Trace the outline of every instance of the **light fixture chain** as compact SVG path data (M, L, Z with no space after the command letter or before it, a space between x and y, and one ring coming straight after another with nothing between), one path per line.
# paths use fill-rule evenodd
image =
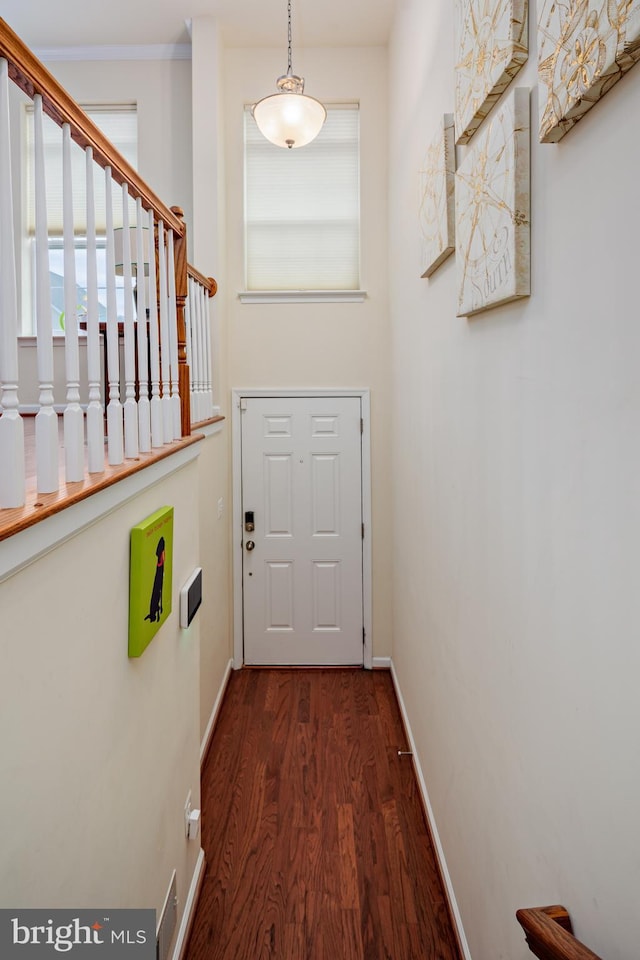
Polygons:
M292 0L287 0L288 24L288 71L286 75L278 77L276 84L278 92L259 101L252 108L252 114L261 133L271 142L278 146L290 149L303 146L312 141L318 134L326 119L326 108L315 98L304 95L304 78L294 75L292 69ZM292 118L290 109L295 102Z

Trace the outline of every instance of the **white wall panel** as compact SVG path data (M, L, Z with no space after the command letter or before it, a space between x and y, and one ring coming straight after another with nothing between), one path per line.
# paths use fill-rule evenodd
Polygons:
M341 564L337 561L315 561L313 565L313 605L314 615L313 630L318 631L338 631L341 627Z
M264 459L264 495L265 537L291 537L293 533L293 501L292 478L292 459L290 455L266 455Z
M266 631L288 631L294 629L293 562L271 562L266 564L267 575L265 579L267 595L266 604L267 618Z
M640 67L636 66L556 145L541 145L531 137L531 297L469 320L456 317L455 254L426 281L419 271L418 176L431 133L453 102L453 3L410 0L399 5L390 51L390 274L393 383L393 518L394 660L473 958L530 957L514 915L518 907L564 902L578 934L597 954L618 960L637 954L638 809L640 805L640 770L629 758L639 752L640 596L637 587L637 556L640 539L640 447L637 440L640 411L637 218L624 212L640 212L639 145ZM530 3L531 53L515 83L532 88L533 129L537 118L536 7Z
M312 479L311 490L312 532L313 536L339 536L341 531L340 517L341 513L340 498L340 454L314 454L312 458Z

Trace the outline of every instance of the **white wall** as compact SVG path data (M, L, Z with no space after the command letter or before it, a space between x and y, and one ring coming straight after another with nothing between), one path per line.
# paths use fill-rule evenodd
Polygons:
M221 42L216 22L211 18L203 17L192 20L192 46L193 210L193 262L208 276L214 276L219 284L219 293L209 302L212 336L214 402L223 415L229 416L224 299L225 269L225 237L223 143L221 109L222 91ZM210 550L210 559L204 585L213 602L203 615L200 686L201 696L201 735L204 747L211 728L212 713L227 664L232 657L231 634L231 552L230 421L229 417L222 432L212 438L208 446L208 469L202 473L201 496L201 539L204 555Z
M517 907L563 902L573 916L576 932L596 952L615 960L637 954L638 842L640 701L636 689L640 666L640 605L636 571L640 521L640 480L637 282L640 182L637 175L640 68L636 68L557 145L539 145L532 136L532 297L468 320L456 318L455 255L428 280L419 279L418 172L437 120L454 106L452 3L406 0L398 8L390 55L390 279L393 352L394 570L394 657L473 958L481 960L530 956L514 916ZM516 83L536 87L535 32L532 28L531 58ZM534 89L531 105L535 132L538 98Z
M144 492L0 586L0 677L1 783L11 786L0 796L0 903L39 906L162 906L173 868L177 869L179 914L183 912L200 845L184 839L184 802L191 789L193 806L199 806L199 746L230 657L227 484L227 442L225 430L200 442L198 461ZM182 206L192 231L191 63L183 62L106 63L100 61L49 64L60 81L81 102L135 100L138 105L140 172L164 202ZM139 661L127 658L129 528L166 502L175 506L173 613ZM178 628L178 590L196 566L203 566L203 604L188 632ZM16 549L16 537L0 543L0 554ZM194 261L207 274L214 273L213 263ZM217 500L224 499L223 517L217 518ZM16 832L16 822L28 824L26 832ZM23 353L34 352L26 340Z
M389 656L391 616L390 569L389 343L387 277L386 132L387 128L386 91L386 48L335 49L303 49L295 54L295 67L306 79L306 90L321 101L360 101L361 114L361 182L362 254L361 285L368 292L365 303L333 304L241 304L236 296L244 285L243 216L243 107L274 90L276 78L283 72L282 50L233 48L225 51L225 139L227 247L224 299L227 320L228 358L228 380L230 387L255 388L286 388L371 387L372 458L375 481L373 493L373 656Z
M1 629L0 634L0 729L2 733L0 811L0 902L3 906L150 907L161 910L173 869L177 869L179 912L183 910L200 845L184 837L184 805L189 789L196 807L200 797L198 692L200 623L197 617L186 632L178 627L178 591L200 560L199 514L191 506L198 500L198 463L192 462L0 584ZM174 505L174 534L172 612L140 659L127 656L130 528L164 505ZM17 537L0 543L1 552L15 549Z
M200 556L203 569L203 604L199 613L200 627L200 737L203 742L208 731L213 708L216 702L227 667L232 656L231 621L231 566L229 542L229 532L231 505L228 484L228 433L231 429L229 420L221 430L206 441L200 458L199 519Z

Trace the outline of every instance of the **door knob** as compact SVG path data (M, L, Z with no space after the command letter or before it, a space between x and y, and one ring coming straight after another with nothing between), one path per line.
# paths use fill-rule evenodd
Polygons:
M255 546L255 542L249 539L246 543L246 550L250 552L254 550Z

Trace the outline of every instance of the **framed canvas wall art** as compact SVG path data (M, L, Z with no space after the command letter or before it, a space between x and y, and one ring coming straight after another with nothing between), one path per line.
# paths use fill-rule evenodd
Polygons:
M442 119L427 151L423 168L420 172L420 223L422 239L421 277L430 277L438 267L455 250L455 206L454 201L455 179L455 160L454 123L452 114L446 114Z
M493 115L488 126L477 135L456 172L456 260L458 287L457 316L471 316L496 305L528 296L530 292L529 158L529 89L517 87Z
M626 71L640 59L640 0L566 0L562 4L552 0L543 0L538 23L538 65L540 112L539 138L541 142L558 142L588 110L612 88Z
M455 0L455 143L466 143L520 70L528 56L528 0Z

